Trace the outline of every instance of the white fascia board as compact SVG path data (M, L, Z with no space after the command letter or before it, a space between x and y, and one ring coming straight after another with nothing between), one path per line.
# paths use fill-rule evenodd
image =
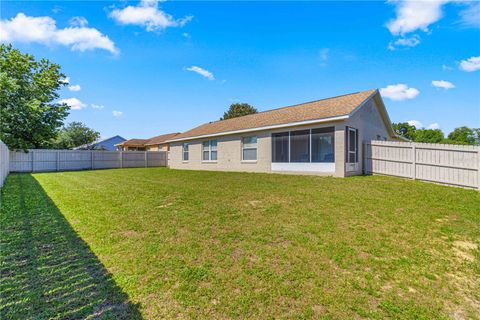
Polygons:
M184 141L189 140L193 140L205 138L210 137L215 137L236 134L243 133L260 131L297 126L312 124L328 122L335 121L344 120L349 118L349 115L342 115L344 116L339 116L327 118L311 120L296 122L294 122L283 124L269 126L257 127L253 128L222 132L218 133L202 135L188 137L177 139L173 139L165 141L167 143Z

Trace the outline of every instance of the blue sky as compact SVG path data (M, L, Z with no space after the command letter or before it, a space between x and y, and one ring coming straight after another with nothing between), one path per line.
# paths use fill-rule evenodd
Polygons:
M72 88L63 88L60 96L78 109L71 111L67 121L80 121L97 130L105 137L118 134L128 138L145 138L164 133L187 130L202 123L218 119L232 102L247 102L263 110L374 88L381 88L392 121L416 121L425 127L439 127L446 133L458 126L480 127L480 6L478 2L444 1L416 2L409 1L331 2L191 2L175 1L158 3L154 1L134 2L94 1L77 2L33 1L18 2L1 1L0 41L13 43L15 47L38 58L44 57L60 64Z

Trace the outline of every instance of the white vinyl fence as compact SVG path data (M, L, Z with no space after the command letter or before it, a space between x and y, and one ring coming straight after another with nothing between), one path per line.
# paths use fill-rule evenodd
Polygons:
M60 150L32 149L27 152L19 151L10 151L10 172L42 172L59 171L82 170L117 168L152 167L158 167L167 166L167 152L163 151L111 151L89 150Z
M364 155L364 172L367 174L373 173L403 177L457 186L480 189L480 146L436 144L404 142L382 141L372 141L364 144L365 148Z
M6 178L9 173L9 150L7 146L1 141L0 142L0 188L2 187L4 182Z

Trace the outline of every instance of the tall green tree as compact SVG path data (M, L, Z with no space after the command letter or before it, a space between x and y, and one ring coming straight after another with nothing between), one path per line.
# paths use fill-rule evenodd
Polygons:
M230 105L229 109L225 112L223 116L220 120L224 120L228 119L257 113L257 109L250 105L246 103L235 103Z
M38 61L31 55L22 53L10 45L0 44L0 140L6 143L9 148L14 149L40 148L47 147L56 136L58 129L63 125L63 121L67 117L69 108L66 104L54 102L59 97L58 90L66 84L63 80L66 76L60 72L60 66L45 59Z
M72 122L60 130L58 135L53 144L53 147L57 149L69 149L77 147L94 142L100 137L100 133L88 127L80 122Z
M444 133L439 129L421 129L416 131L414 142L435 143L440 143L444 141Z
M403 123L393 123L392 126L394 130L397 134L410 140L415 140L415 136L417 128L414 126L406 122L401 122Z
M449 132L448 138L445 143L463 144L474 145L479 143L480 135L479 137L480 129L476 128L471 128L464 126L456 128L450 133Z

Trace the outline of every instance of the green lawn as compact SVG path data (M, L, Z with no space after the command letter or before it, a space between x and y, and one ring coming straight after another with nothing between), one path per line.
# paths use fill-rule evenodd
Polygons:
M386 318L407 319L480 318L480 192L380 176L344 178L169 170L165 168L147 168L37 174L10 174L2 193L2 208L0 214L0 319L91 318L120 319L203 318L297 319Z

